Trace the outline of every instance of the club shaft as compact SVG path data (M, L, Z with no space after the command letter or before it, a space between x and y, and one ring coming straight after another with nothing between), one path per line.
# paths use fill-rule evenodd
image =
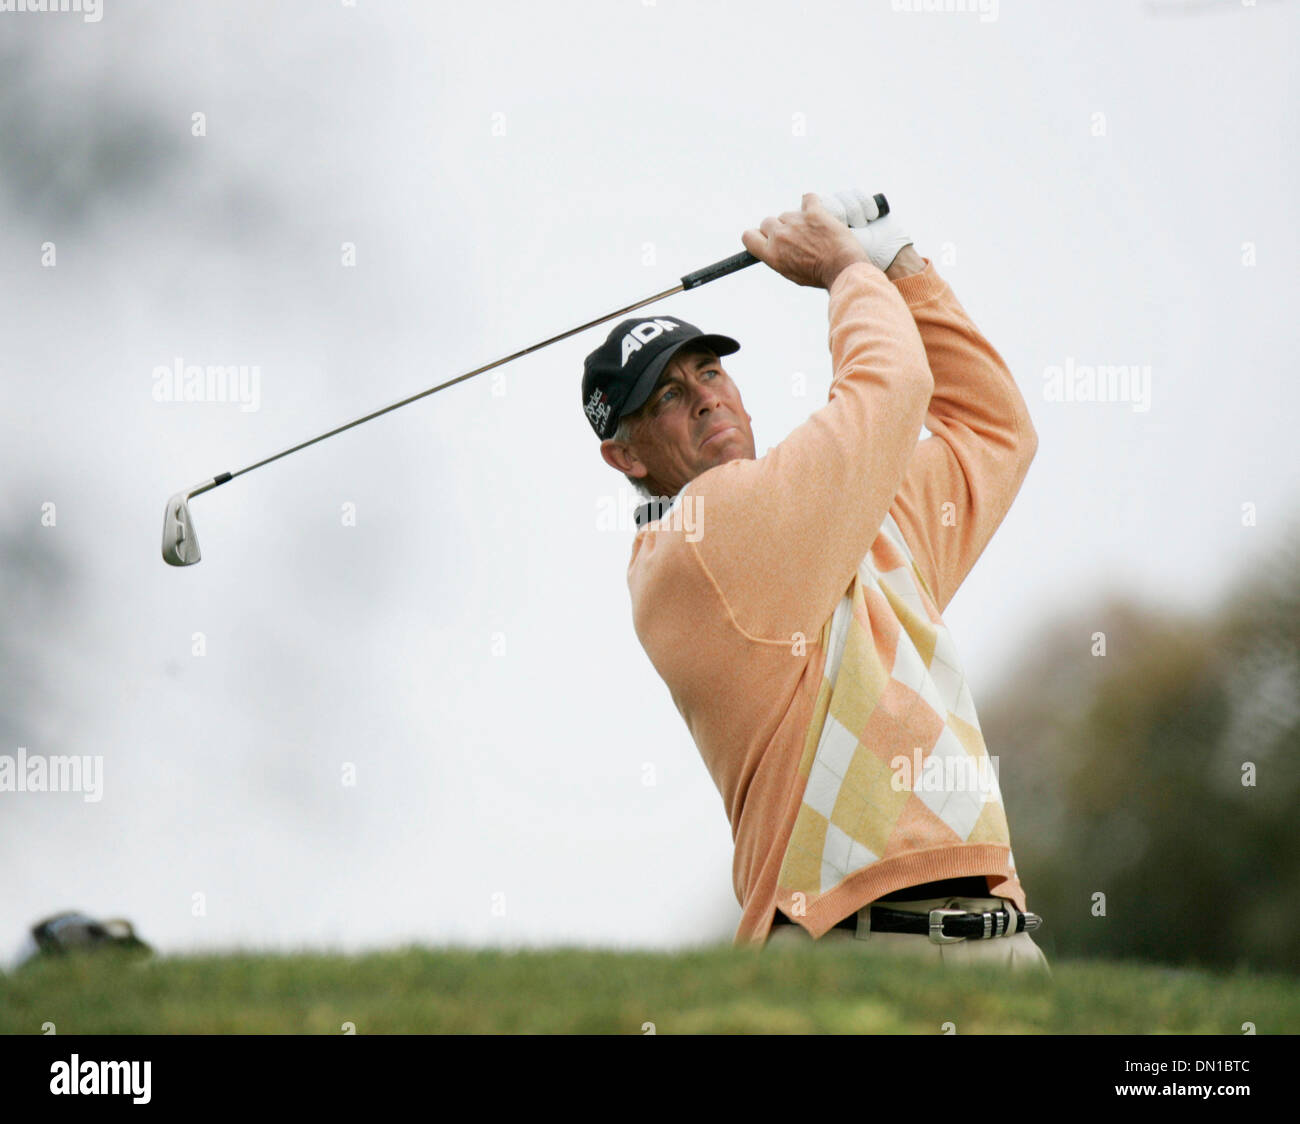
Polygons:
M684 284L678 285L585 323L448 380L302 442L234 472L216 477L212 486L216 486L347 430L360 425L467 379L514 360L649 304L683 291Z

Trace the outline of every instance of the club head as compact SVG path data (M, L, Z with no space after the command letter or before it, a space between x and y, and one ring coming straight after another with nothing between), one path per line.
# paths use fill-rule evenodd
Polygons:
M188 494L183 492L173 495L168 501L165 513L162 543L162 554L165 562L174 566L187 566L200 562L201 554L188 509Z

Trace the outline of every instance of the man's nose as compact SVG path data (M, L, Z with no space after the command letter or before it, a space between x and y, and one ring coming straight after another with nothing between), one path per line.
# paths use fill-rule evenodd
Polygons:
M722 403L722 397L718 388L714 385L699 385L696 390L696 415L702 414L706 409L715 409Z

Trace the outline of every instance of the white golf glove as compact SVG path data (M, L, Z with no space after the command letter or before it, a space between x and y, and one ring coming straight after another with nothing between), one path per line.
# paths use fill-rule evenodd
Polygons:
M888 268L903 248L913 243L912 237L901 229L892 210L881 219L873 195L859 189L831 193L819 193L818 197L825 208L840 221L846 223L867 253L871 261L882 271Z

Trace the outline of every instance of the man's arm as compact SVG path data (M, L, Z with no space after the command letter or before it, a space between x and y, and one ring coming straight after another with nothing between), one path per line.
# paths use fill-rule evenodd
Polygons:
M902 484L934 386L916 323L894 284L867 259L851 235L810 196L805 196L804 215L790 214L763 223L763 240L746 231L745 248L797 283L829 286L829 344L834 370L828 403L758 460L735 460L711 469L686 486L685 495L701 498L701 532L697 541L681 543L694 553L735 626L751 638L789 645L797 632L812 643L849 585ZM841 258L838 246L812 246L822 234L852 248Z
M923 340L935 386L924 421L932 436L917 444L892 511L940 612L944 610L1003 520L1021 486L1037 448L1037 437L1025 402L1003 359L982 335L933 266L910 247L901 252L887 273L908 305Z
M927 261L916 252L912 245L907 245L900 251L885 271L887 277L892 281L896 282L905 277L923 272L927 266Z

